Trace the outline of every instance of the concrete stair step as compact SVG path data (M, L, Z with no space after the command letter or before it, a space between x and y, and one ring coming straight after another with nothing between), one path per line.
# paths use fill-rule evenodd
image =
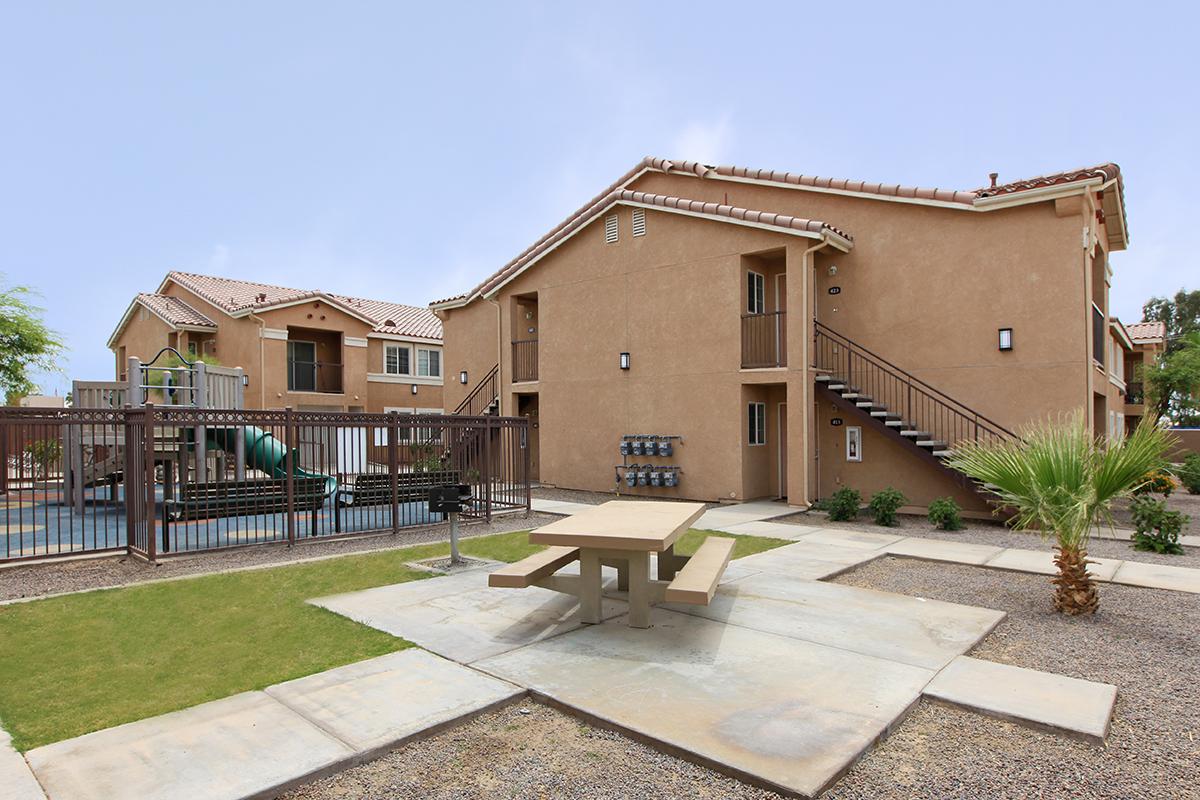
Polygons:
M916 443L918 446L937 449L941 449L948 446L948 442L937 440L918 440Z
M907 437L912 437L917 439L926 438L930 435L928 432L920 431L913 429L909 430L905 430L901 431L901 435Z

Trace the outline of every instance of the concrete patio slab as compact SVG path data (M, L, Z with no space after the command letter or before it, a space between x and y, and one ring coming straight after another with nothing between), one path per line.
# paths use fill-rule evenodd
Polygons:
M525 693L522 689L437 656L414 648L334 669L267 688L266 693L355 749L360 755L390 747L407 738L508 701Z
M933 671L657 608L649 631L607 624L550 639L479 662L476 667L522 686L583 714L683 751L692 758L747 779L812 797L838 777L916 701Z
M565 501L553 501L534 498L531 502L532 511L565 516L569 516L594 507L588 504Z
M848 570L879 556L882 551L871 551L823 544L809 544L806 537L795 543L738 559L732 563L742 567L812 580L824 579Z
M1054 553L1050 551L1040 551L1012 548L1003 551L983 564L984 567L1049 575L1057 575L1059 570L1054 563ZM1123 562L1121 560L1104 558L1089 558L1088 571L1096 580L1109 581L1117 569Z
M353 749L262 692L247 692L184 710L96 732L32 750L26 757L47 794L55 800L222 800L272 795L279 790L354 756Z
M953 562L971 565L982 565L999 554L1004 549L996 546L909 537L887 546L886 551L891 555L929 560Z
M822 528L804 537L804 541L811 544L827 544L842 547L866 550L876 550L894 544L907 537L901 534L879 533L846 529L828 528Z
M751 521L749 522L739 522L720 529L734 534L759 536L792 540L798 540L821 529L817 527L775 522L759 521Z
M46 800L45 795L22 755L13 749L10 735L0 726L0 800Z
M1116 697L1116 686L1088 681L964 656L960 656L938 674L924 690L926 695L990 715L1063 731L1101 742L1106 736Z
M1164 589L1192 593L1200 593L1200 569L1130 561L1124 561L1110 580L1115 583L1150 588Z
M313 604L413 642L430 651L460 663L468 663L580 627L577 599L572 596L540 588L510 589L488 588L486 571L472 571L454 575L375 588L357 592L309 600ZM601 611L606 619L624 613L626 604L607 598Z
M785 576L763 573L720 588L708 606L664 606L679 612L934 670L940 669L984 638L1005 616L1004 612L823 582L798 580Z

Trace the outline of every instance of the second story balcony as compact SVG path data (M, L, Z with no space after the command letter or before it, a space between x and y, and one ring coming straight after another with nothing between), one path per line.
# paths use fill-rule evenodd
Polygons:
M343 365L339 363L318 362L289 359L287 366L288 370L288 390L298 392L343 393Z
M512 341L512 382L533 382L538 381L538 339L528 339Z
M343 365L340 358L342 351L341 335L335 332L297 328L289 328L286 366L288 391L339 394L343 392Z
M747 369L783 367L787 365L786 340L786 311L781 311L751 314L743 314L741 318L741 368Z

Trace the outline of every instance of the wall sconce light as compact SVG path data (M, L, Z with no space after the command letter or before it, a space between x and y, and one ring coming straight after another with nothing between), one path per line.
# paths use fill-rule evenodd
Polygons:
M828 269L828 273L830 276L834 276L838 273L838 269L836 265L831 265Z
M626 352L622 352L619 359L620 369L625 370L630 370L630 353Z
M460 384L465 385L468 383L468 373L465 369L459 372L459 380Z
M242 386L245 387L249 386L249 380L248 375L243 374L242 377Z
M999 328L999 351L1011 351L1013 348L1013 328Z
M418 394L418 387L416 384L412 384L414 385L411 385L411 394L415 396L416 395Z

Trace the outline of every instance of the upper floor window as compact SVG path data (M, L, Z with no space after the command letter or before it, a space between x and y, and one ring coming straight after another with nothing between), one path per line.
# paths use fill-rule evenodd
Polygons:
M418 349L417 353L418 367L418 375L424 377L441 377L440 358L441 354L439 350Z
M411 355L410 348L404 345L385 344L384 348L385 358L384 370L386 374L397 375L411 375L411 369L410 361Z
M764 275L751 271L747 271L747 313L752 314L761 314L765 313L765 279Z

